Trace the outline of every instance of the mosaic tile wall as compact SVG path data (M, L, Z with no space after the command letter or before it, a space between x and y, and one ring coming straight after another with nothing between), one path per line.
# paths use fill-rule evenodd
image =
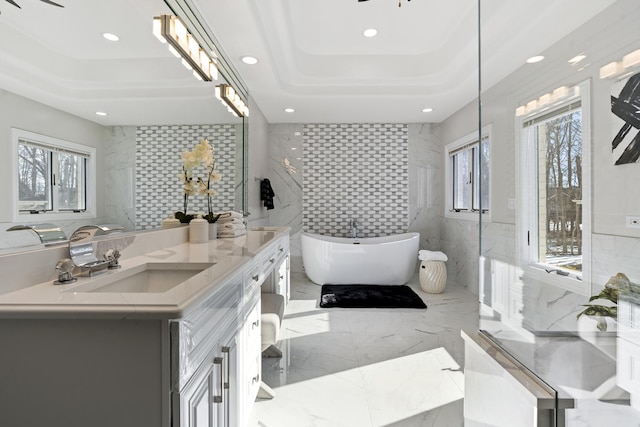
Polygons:
M216 184L217 195L213 197L214 211L219 211L233 209L235 205L235 187L236 135L235 124L218 124L214 125L187 125L141 126L136 129L136 229L157 228L168 215L183 208L183 198L182 187L179 176L182 166L181 153L186 150L191 150L205 136L213 146L218 169L222 175L222 181ZM192 196L189 200L188 211L207 213L207 199L203 196Z
M408 225L408 191L409 187L408 166L408 130L406 124L305 124L303 132L303 189L303 229L308 232L337 236L346 236L349 219L357 219L359 236L370 237L406 232Z

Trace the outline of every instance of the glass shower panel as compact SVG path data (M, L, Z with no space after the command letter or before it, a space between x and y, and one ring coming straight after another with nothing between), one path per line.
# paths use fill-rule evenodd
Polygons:
M558 402L568 403L566 411L556 409L555 425L638 425L640 418L640 383L630 372L640 363L640 295L640 262L640 197L640 50L640 2L633 0L576 0L521 2L479 0L480 65L480 127L493 126L489 162L481 162L481 176L490 176L490 188L479 188L481 208L491 211L491 221L480 215L479 236L480 331L557 393ZM508 20L515 10L520 18Z

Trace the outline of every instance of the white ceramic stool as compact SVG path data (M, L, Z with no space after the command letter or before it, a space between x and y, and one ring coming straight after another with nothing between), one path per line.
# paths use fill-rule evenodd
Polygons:
M420 267L419 276L420 286L423 291L429 293L442 293L445 289L447 278L446 266L444 261L422 261Z

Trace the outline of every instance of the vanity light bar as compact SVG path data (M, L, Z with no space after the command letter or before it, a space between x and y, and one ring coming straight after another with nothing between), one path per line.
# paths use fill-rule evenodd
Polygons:
M578 86L569 87L565 86L561 86L546 94L541 95L539 98L532 100L516 108L515 113L516 117L524 116L550 107L560 102L563 102L568 99L572 99L580 95L580 87Z
M195 77L201 80L210 81L218 79L218 70L213 59L209 55L200 45L194 36L190 33L182 22L177 16L167 15L161 15L153 18L153 34L163 43L169 43L169 49L174 55L178 54L182 59L183 65L188 69L193 71Z
M623 56L622 61L615 61L605 65L599 69L599 75L600 79L614 78L619 76L626 72L631 68L640 65L640 48Z
M231 85L227 84L220 84L215 86L215 96L227 107L230 112L239 117L249 117L249 111L248 107Z

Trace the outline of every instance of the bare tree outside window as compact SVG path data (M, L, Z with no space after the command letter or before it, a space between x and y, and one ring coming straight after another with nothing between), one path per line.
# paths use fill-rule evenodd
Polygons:
M43 148L21 144L18 148L18 177L19 209L30 211L43 211L51 209L51 152Z
M469 202L471 171L471 160L472 162L471 150L465 150L452 155L453 169L453 208L457 210L470 209Z
M557 116L537 125L539 166L538 167L538 195L539 199L538 220L538 240L539 262L580 272L582 268L582 118L580 109Z
M81 154L70 152L66 152L20 142L18 146L18 161L19 210L32 212L59 211L82 211L86 209L86 197L85 190L87 157Z
M60 210L82 210L85 208L84 203L84 191L83 184L85 180L85 161L84 157L70 153L60 153L58 159L58 206Z

